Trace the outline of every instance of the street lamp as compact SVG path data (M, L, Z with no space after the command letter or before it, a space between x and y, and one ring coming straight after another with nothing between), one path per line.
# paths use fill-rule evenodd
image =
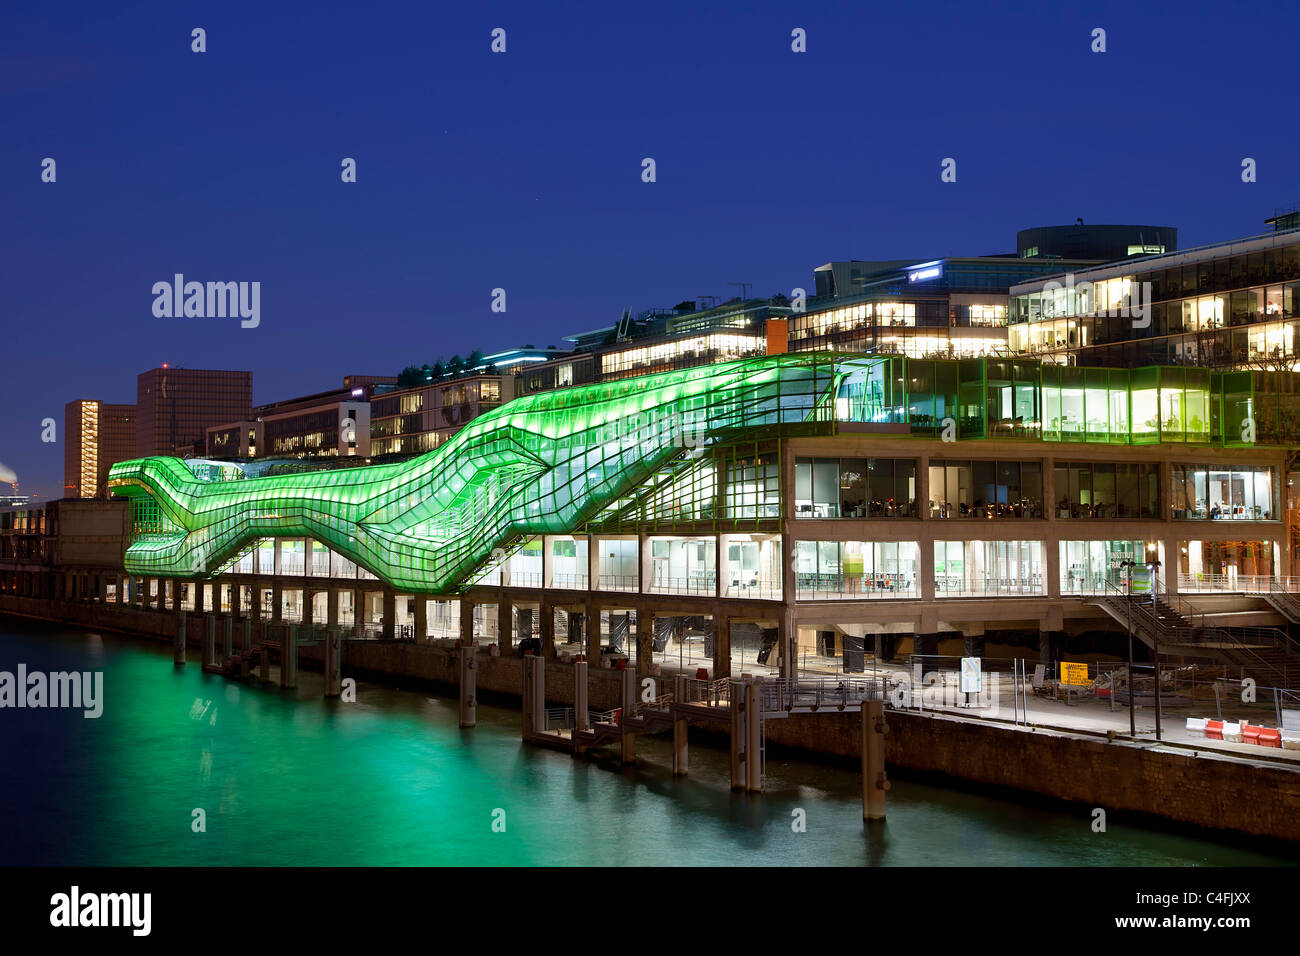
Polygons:
M1159 660L1158 635L1153 632L1152 636L1155 673L1155 705L1156 741L1161 740L1161 700L1160 687L1161 681ZM1161 563L1157 560L1152 560L1146 565L1150 572L1153 614L1156 612L1156 589L1157 573Z
M1128 642L1127 677L1129 704L1130 728L1130 735L1136 738L1135 701L1135 686L1133 680L1133 631L1132 608L1132 571L1136 561L1126 559L1120 562L1120 567L1127 570L1127 620Z

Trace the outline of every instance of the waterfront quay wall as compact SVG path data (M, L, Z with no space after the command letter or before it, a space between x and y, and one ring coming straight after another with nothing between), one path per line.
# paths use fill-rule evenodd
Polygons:
M1156 747L1152 742L1135 742L1042 728L1034 729L934 714L887 711L886 764L911 771L955 777L993 788L1028 792L1081 804L1088 823L1093 808L1104 808L1111 823L1123 822L1125 814L1159 816L1185 824L1300 842L1300 768L1220 757L1208 752ZM861 716L857 712L826 712L766 721L768 744L860 760Z
M1160 817L1191 825L1300 842L1300 770L1245 758L1231 758L1079 733L961 719L945 715L888 711L886 764L922 774L942 775L993 788L1026 792L1106 810L1115 823L1127 813ZM343 646L344 674L456 688L459 652L451 648L394 641L348 641ZM170 642L176 627L174 612L0 595L0 612L95 630L113 630ZM860 713L827 711L766 721L767 742L779 748L859 761L861 741ZM523 661L519 658L478 654L477 689L482 694L519 698L522 693ZM595 710L619 707L619 673L594 667L589 670L589 704ZM551 660L546 666L546 697L551 704L573 704L573 667ZM300 647L300 662L307 667L319 666L324 650L318 644ZM199 646L204 624L199 617L187 621L190 644ZM259 639L262 625L254 622L254 640Z

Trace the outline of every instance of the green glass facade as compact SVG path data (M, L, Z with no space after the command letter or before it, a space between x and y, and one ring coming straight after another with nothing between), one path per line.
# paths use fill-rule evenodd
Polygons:
M118 463L109 474L112 491L136 500L135 535L125 560L132 574L183 577L209 576L266 537L311 537L399 590L451 594L473 582L487 566L538 535L616 528L651 531L699 522L760 527L783 516L779 440L790 436L878 433L892 437L1025 440L1038 442L1175 443L1230 445L1276 444L1297 416L1295 374L1214 373L1186 368L1094 369L995 359L920 360L827 353L802 353L751 359L524 396L477 418L435 451L403 463L232 480L169 457Z

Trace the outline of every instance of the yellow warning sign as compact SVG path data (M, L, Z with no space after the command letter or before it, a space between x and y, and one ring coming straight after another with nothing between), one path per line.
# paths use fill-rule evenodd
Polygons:
M1060 662L1060 683L1073 686L1086 686L1091 684L1088 674L1088 665L1083 663Z

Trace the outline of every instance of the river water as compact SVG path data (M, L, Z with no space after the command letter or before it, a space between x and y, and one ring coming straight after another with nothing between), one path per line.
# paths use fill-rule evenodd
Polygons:
M727 752L692 741L689 778L673 779L669 743L664 738L638 741L638 766L622 769L609 757L582 759L521 744L519 712L480 705L476 729L458 729L456 700L361 681L355 704L321 699L321 675L303 671L295 692L203 674L195 661L176 669L166 645L0 617L0 671L101 671L104 683L102 716L87 720L78 709L1 709L0 864L209 866L214 865L1101 865L1288 864L1296 859L1234 846L1231 838L1204 839L1126 824L1113 813L1105 833L1093 833L1088 808L1046 808L896 778L888 797L888 820L863 829L859 776L851 768L772 757L762 796L730 792ZM196 810L202 810L205 826L196 832ZM806 832L793 829L802 810Z

